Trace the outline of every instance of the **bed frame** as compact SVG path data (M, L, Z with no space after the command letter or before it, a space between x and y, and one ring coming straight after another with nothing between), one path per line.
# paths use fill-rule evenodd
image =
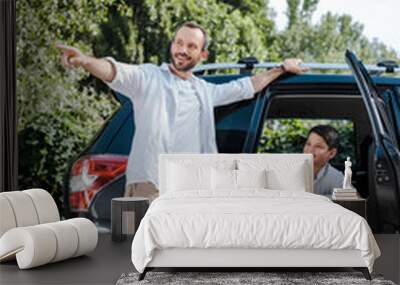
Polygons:
M170 249L156 250L152 260L140 275L138 280L143 280L147 272L157 268L233 268L238 271L245 271L252 268L328 268L349 267L362 272L367 281L372 279L359 250L337 250L315 249L240 249L236 248L218 249L213 248L209 249L177 248Z
M263 268L338 268L349 267L362 272L367 281L372 279L359 250L299 249L279 249L229 248L211 248L207 249L189 248L170 248L168 249L157 249L154 253L153 259L139 276L139 280L143 280L147 272L157 268L231 268L238 271L246 271L246 269ZM308 176L306 180L307 186L305 191L313 193L313 166L312 155L304 154L190 154L161 154L159 164L160 186L160 195L164 192L167 177L166 170L167 161L175 160L196 159L214 160L221 159L225 160L230 159L261 157L275 159L279 159L304 160L306 165Z

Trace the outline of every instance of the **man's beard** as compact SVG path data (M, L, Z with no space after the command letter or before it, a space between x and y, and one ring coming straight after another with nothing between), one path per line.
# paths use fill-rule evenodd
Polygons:
M171 53L171 59L172 63L176 70L183 72L185 72L189 71L195 67L197 63L198 62L192 61L188 61L188 63L184 66L179 67L176 62L175 60L175 56L174 57ZM187 58L188 58L185 54L184 56ZM176 55L178 54L174 54Z

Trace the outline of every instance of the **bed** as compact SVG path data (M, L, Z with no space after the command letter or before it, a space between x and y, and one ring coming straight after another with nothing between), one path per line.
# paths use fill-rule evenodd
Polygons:
M362 271L366 278L370 279L374 261L380 254L379 248L365 219L333 202L329 198L313 194L313 170L312 155L302 154L162 154L159 161L159 181L160 197L154 200L142 221L135 235L132 245L132 262L140 274L139 279L143 279L147 271L155 268L190 267L232 267L240 269L259 267L351 267Z

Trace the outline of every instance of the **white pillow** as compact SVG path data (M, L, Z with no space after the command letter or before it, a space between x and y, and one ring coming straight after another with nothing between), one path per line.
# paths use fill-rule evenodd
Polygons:
M220 190L230 190L228 191L236 190L236 170L228 169L220 169L212 168L212 188L217 191Z
M272 189L284 190L295 191L301 191L305 192L307 183L306 174L305 161L302 162L290 163L290 165L285 165L288 167L276 168L268 171L267 175L268 183L268 187Z
M222 169L218 169L212 168L212 186L213 190L217 192L226 191L233 191L237 190L241 188L267 188L266 170L238 170Z
M267 189L278 190L301 191L306 191L307 187L307 179L308 175L306 166L306 162L304 160L278 159L274 160L270 158L271 159L240 159L237 161L239 170L261 170L265 169L267 172Z
M167 187L168 191L181 191L198 190L202 189L207 190L211 190L211 167L206 166L186 165L179 164L173 163L169 163L168 168Z
M239 188L267 188L267 172L264 168L263 170L236 170L237 186Z

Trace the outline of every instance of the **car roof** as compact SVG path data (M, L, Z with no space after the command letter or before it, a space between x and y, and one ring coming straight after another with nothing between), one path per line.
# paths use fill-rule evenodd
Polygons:
M356 84L356 81L353 75L326 74L304 74L300 75L290 75L284 76L275 83L282 84L330 84L328 85L337 84L339 85L344 84ZM248 76L249 75L237 74L232 74L228 75L207 75L200 77L209 82L216 83L223 83ZM379 85L400 85L400 77L376 76L371 76L374 82Z

